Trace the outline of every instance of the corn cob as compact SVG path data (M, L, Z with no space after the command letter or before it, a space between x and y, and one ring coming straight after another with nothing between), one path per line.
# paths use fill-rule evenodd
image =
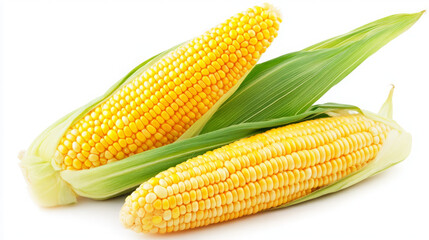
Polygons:
M121 212L121 221L127 227L139 232L163 233L188 229L228 220L255 213L287 203L332 183L360 169L376 156L392 127L370 119L360 114L349 115L312 120L270 130L235 142L191 159L160 173L143 184L127 198Z
M56 164L63 169L74 170L93 168L151 149L174 142L194 123L205 113L255 65L257 61L276 36L281 20L279 15L269 4L262 7L255 7L233 17L199 37L181 46L164 57L138 76L119 89L101 104L89 112L69 128L60 141L54 156Z

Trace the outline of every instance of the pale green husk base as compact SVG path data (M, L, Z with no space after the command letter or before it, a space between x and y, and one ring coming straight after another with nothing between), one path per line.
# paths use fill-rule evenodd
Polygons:
M87 104L63 117L39 135L26 152L22 153L20 158L21 162L20 165L23 173L30 187L31 193L35 200L39 205L47 207L53 206L70 204L76 202L76 196L70 185L61 178L60 173L60 169L53 160L53 156L60 140L68 128L78 119L79 119L107 98L130 79L132 79L146 69L149 64L156 61L170 51L166 51L147 60L135 68L121 80L117 82L103 95L95 99Z

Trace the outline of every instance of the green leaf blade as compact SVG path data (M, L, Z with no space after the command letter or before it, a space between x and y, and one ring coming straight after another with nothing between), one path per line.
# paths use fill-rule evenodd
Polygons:
M366 59L390 41L412 26L420 17L423 12L412 14L399 14L390 16L365 25L350 32L327 40L298 52L290 53L257 65L243 82L235 94L224 103L212 117L203 128L202 133L208 132L228 126L244 122L259 121L290 115L302 113L312 105L331 88L347 76Z

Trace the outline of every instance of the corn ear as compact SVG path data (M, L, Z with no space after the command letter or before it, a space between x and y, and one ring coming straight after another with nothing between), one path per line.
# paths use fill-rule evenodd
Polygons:
M190 159L155 176L142 184L126 199L120 215L124 226L138 232L163 233L184 230L230 220L274 208L282 207L308 200L348 187L389 167L405 159L409 155L412 137L390 118L365 111L355 113L345 109L338 109L327 113L329 117L306 121L269 130L234 142ZM391 93L381 112L391 112Z
M72 203L76 201L73 191L60 175L64 170L77 170L93 168L123 159L129 156L174 142L193 124L203 124L205 120L197 121L205 112L209 116L234 92L277 35L281 19L278 11L267 4L262 7L256 6L234 16L200 36L162 53L141 64L123 79L117 83L102 96L64 117L40 135L23 155L21 166L36 199L42 206L52 206Z

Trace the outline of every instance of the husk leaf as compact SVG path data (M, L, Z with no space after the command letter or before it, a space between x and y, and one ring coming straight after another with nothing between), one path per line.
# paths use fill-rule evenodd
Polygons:
M331 88L350 73L366 59L386 44L409 28L419 19L423 12L411 14L397 14L380 19L365 25L345 34L327 40L297 52L287 54L257 65L233 96L226 101L213 116L203 129L202 133L209 132L223 127L246 122L258 121L297 114L304 112Z

